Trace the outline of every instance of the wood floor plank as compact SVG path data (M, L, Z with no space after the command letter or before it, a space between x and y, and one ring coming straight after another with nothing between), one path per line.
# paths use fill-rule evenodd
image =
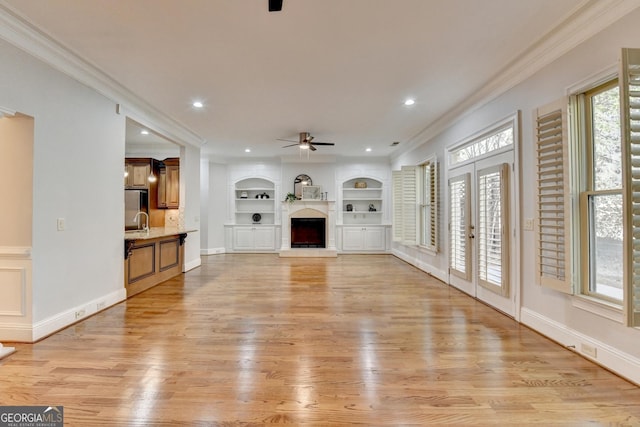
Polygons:
M640 389L394 257L385 255L341 255L337 258L281 258L272 254L229 254L203 257L203 266L164 283L32 345L15 343L17 352L0 362L0 405L63 405L66 425L76 426L99 425L137 426L158 425L245 426L275 424L339 426L347 425L386 426L411 425L640 425Z

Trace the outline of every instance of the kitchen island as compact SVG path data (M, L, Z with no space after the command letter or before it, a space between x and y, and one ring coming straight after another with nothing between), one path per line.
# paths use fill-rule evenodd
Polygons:
M125 231L124 242L124 261L125 283L127 297L134 295L182 273L182 269L184 257L184 242L188 233L197 230L189 230L179 227L152 227L147 231Z

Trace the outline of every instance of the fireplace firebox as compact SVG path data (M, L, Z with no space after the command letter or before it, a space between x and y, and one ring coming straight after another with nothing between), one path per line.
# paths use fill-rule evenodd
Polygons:
M326 248L325 234L326 234L325 228L326 222L325 218L291 218L291 248Z

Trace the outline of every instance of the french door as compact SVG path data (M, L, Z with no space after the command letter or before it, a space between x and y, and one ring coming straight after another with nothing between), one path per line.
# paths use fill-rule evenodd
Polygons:
M507 314L515 317L515 293L517 289L513 284L512 263L515 258L512 242L515 206L513 206L513 151L509 151L450 169L448 175L449 199L449 270L450 284Z

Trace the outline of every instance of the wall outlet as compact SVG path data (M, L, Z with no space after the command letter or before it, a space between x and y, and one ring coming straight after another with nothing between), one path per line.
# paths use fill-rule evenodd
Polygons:
M85 316L86 312L83 308L82 310L76 311L75 314L75 318L76 320L81 318Z
M597 357L597 348L588 344L582 343L581 346L581 353L591 358L596 359Z
M102 302L98 302L96 306L96 308L98 311L104 309L106 305L106 304L103 300Z

